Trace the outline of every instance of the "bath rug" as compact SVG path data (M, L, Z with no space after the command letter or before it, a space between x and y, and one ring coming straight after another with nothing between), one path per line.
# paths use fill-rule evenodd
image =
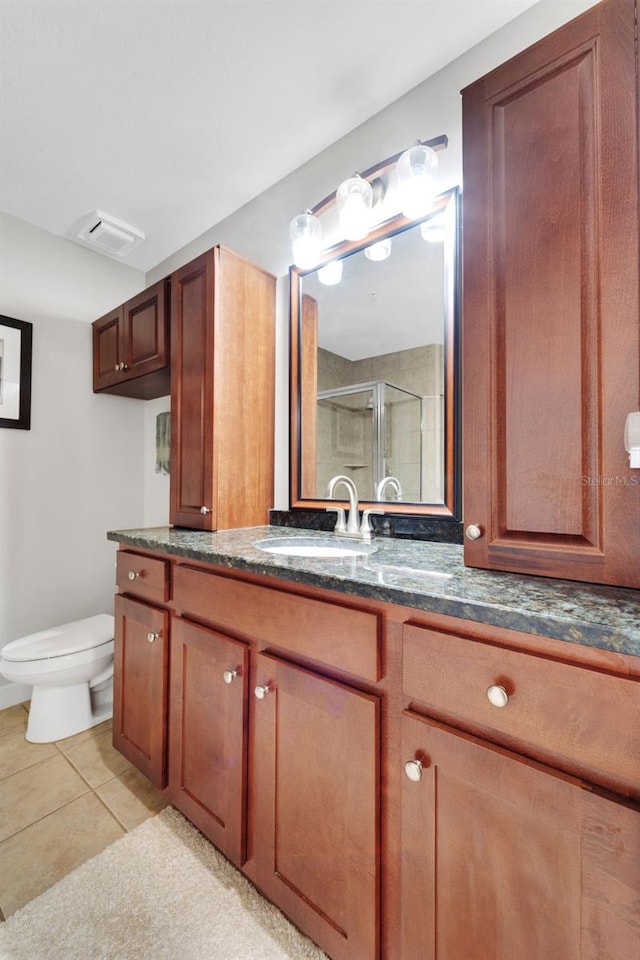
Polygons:
M167 807L81 866L0 924L0 960L327 960L326 955L287 920L282 913L259 894L249 882L175 808Z

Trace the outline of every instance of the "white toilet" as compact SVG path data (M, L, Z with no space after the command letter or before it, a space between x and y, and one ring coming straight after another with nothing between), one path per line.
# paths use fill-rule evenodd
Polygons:
M111 717L113 705L113 681L114 616L106 614L98 615L37 632L8 643L0 652L0 674L10 681L33 686L26 735L28 741L42 743L62 739L87 729Z

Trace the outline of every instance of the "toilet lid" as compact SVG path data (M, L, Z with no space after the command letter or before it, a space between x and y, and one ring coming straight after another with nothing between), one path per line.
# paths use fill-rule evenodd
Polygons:
M25 661L63 656L91 649L114 639L114 616L106 614L101 614L92 617L51 628L20 638L5 645L0 652L1 657L9 661Z

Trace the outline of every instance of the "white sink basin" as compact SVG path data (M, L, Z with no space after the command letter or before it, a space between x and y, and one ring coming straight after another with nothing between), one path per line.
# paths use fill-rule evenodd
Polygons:
M296 557L323 558L345 558L369 555L375 548L369 543L360 543L353 541L342 541L338 538L330 538L322 539L301 537L299 538L272 538L256 541L253 545L262 551L273 554Z

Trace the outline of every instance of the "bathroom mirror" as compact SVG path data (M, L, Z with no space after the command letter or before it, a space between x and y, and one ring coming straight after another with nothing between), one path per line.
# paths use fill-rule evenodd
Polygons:
M428 216L413 222L398 214L380 225L363 240L339 243L326 252L317 270L290 269L291 311L291 508L323 509L330 503L325 492L330 477L343 474L354 480L361 505L384 506L385 513L415 514L459 520L458 421L459 189L454 188L438 196ZM322 283L327 267L341 274L340 282Z

